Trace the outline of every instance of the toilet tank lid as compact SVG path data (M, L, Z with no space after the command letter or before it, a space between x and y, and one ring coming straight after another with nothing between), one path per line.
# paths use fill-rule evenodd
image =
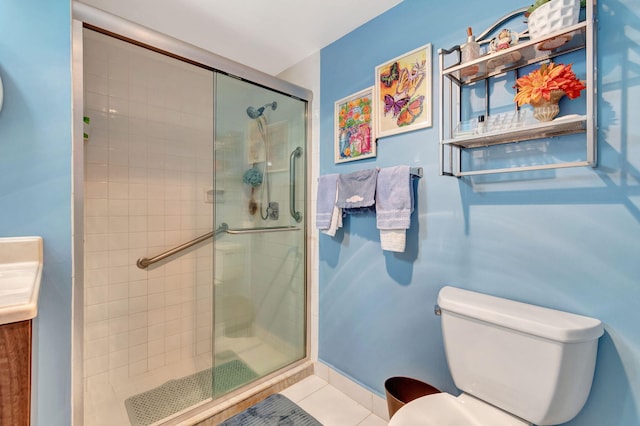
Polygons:
M603 326L600 320L584 316L506 299L448 286L440 290L438 298L438 304L442 310L473 318L507 328L544 338L565 343L573 343L589 341L598 339L604 332Z

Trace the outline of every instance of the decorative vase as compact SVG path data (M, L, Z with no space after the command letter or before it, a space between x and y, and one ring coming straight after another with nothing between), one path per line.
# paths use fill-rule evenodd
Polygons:
M538 121L545 122L552 121L559 113L559 106L558 104L560 100L565 94L565 92L561 90L555 90L550 93L550 99L541 98L538 102L530 102L533 107L533 115Z
M530 40L542 39L547 35L560 30L566 27L577 24L579 19L580 5L580 0L551 0L537 8L527 18ZM571 40L573 34L569 33L542 42L536 47L541 50L552 50Z

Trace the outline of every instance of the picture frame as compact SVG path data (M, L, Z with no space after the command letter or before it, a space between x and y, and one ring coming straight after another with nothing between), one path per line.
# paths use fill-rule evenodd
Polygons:
M268 170L271 172L285 171L288 167L287 147L288 145L288 124L285 120L267 125L267 131L269 147L267 162ZM265 162L265 151L263 142L257 124L252 122L249 131L249 140L247 154L247 163L251 164Z
M376 125L376 134L378 138L416 130L432 126L433 107L432 102L432 45L429 43L375 67L374 102L374 121Z
M340 163L376 157L377 153L375 138L375 128L373 122L373 86L357 92L335 102L334 111L335 128L334 143L334 155L335 163Z

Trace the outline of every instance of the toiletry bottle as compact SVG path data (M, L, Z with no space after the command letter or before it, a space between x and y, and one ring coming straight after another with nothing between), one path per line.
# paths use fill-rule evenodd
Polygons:
M475 133L478 134L480 134L485 133L486 129L485 115L479 115L477 119L477 124Z
M472 28L468 26L467 31L467 42L461 46L461 62L463 63L477 59L480 55L480 46L478 42L476 42L475 37L472 32ZM469 77L473 76L477 74L479 70L479 65L476 64L461 70L461 77Z
M475 37L472 32L472 28L468 26L467 31L467 42L461 47L462 57L462 62L467 62L476 59L480 56L480 48L479 43L476 42Z

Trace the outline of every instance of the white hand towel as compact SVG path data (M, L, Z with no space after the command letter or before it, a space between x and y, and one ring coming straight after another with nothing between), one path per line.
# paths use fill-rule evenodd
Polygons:
M397 252L404 252L406 244L406 229L393 229L391 230L380 230L380 234L381 246L383 250Z

